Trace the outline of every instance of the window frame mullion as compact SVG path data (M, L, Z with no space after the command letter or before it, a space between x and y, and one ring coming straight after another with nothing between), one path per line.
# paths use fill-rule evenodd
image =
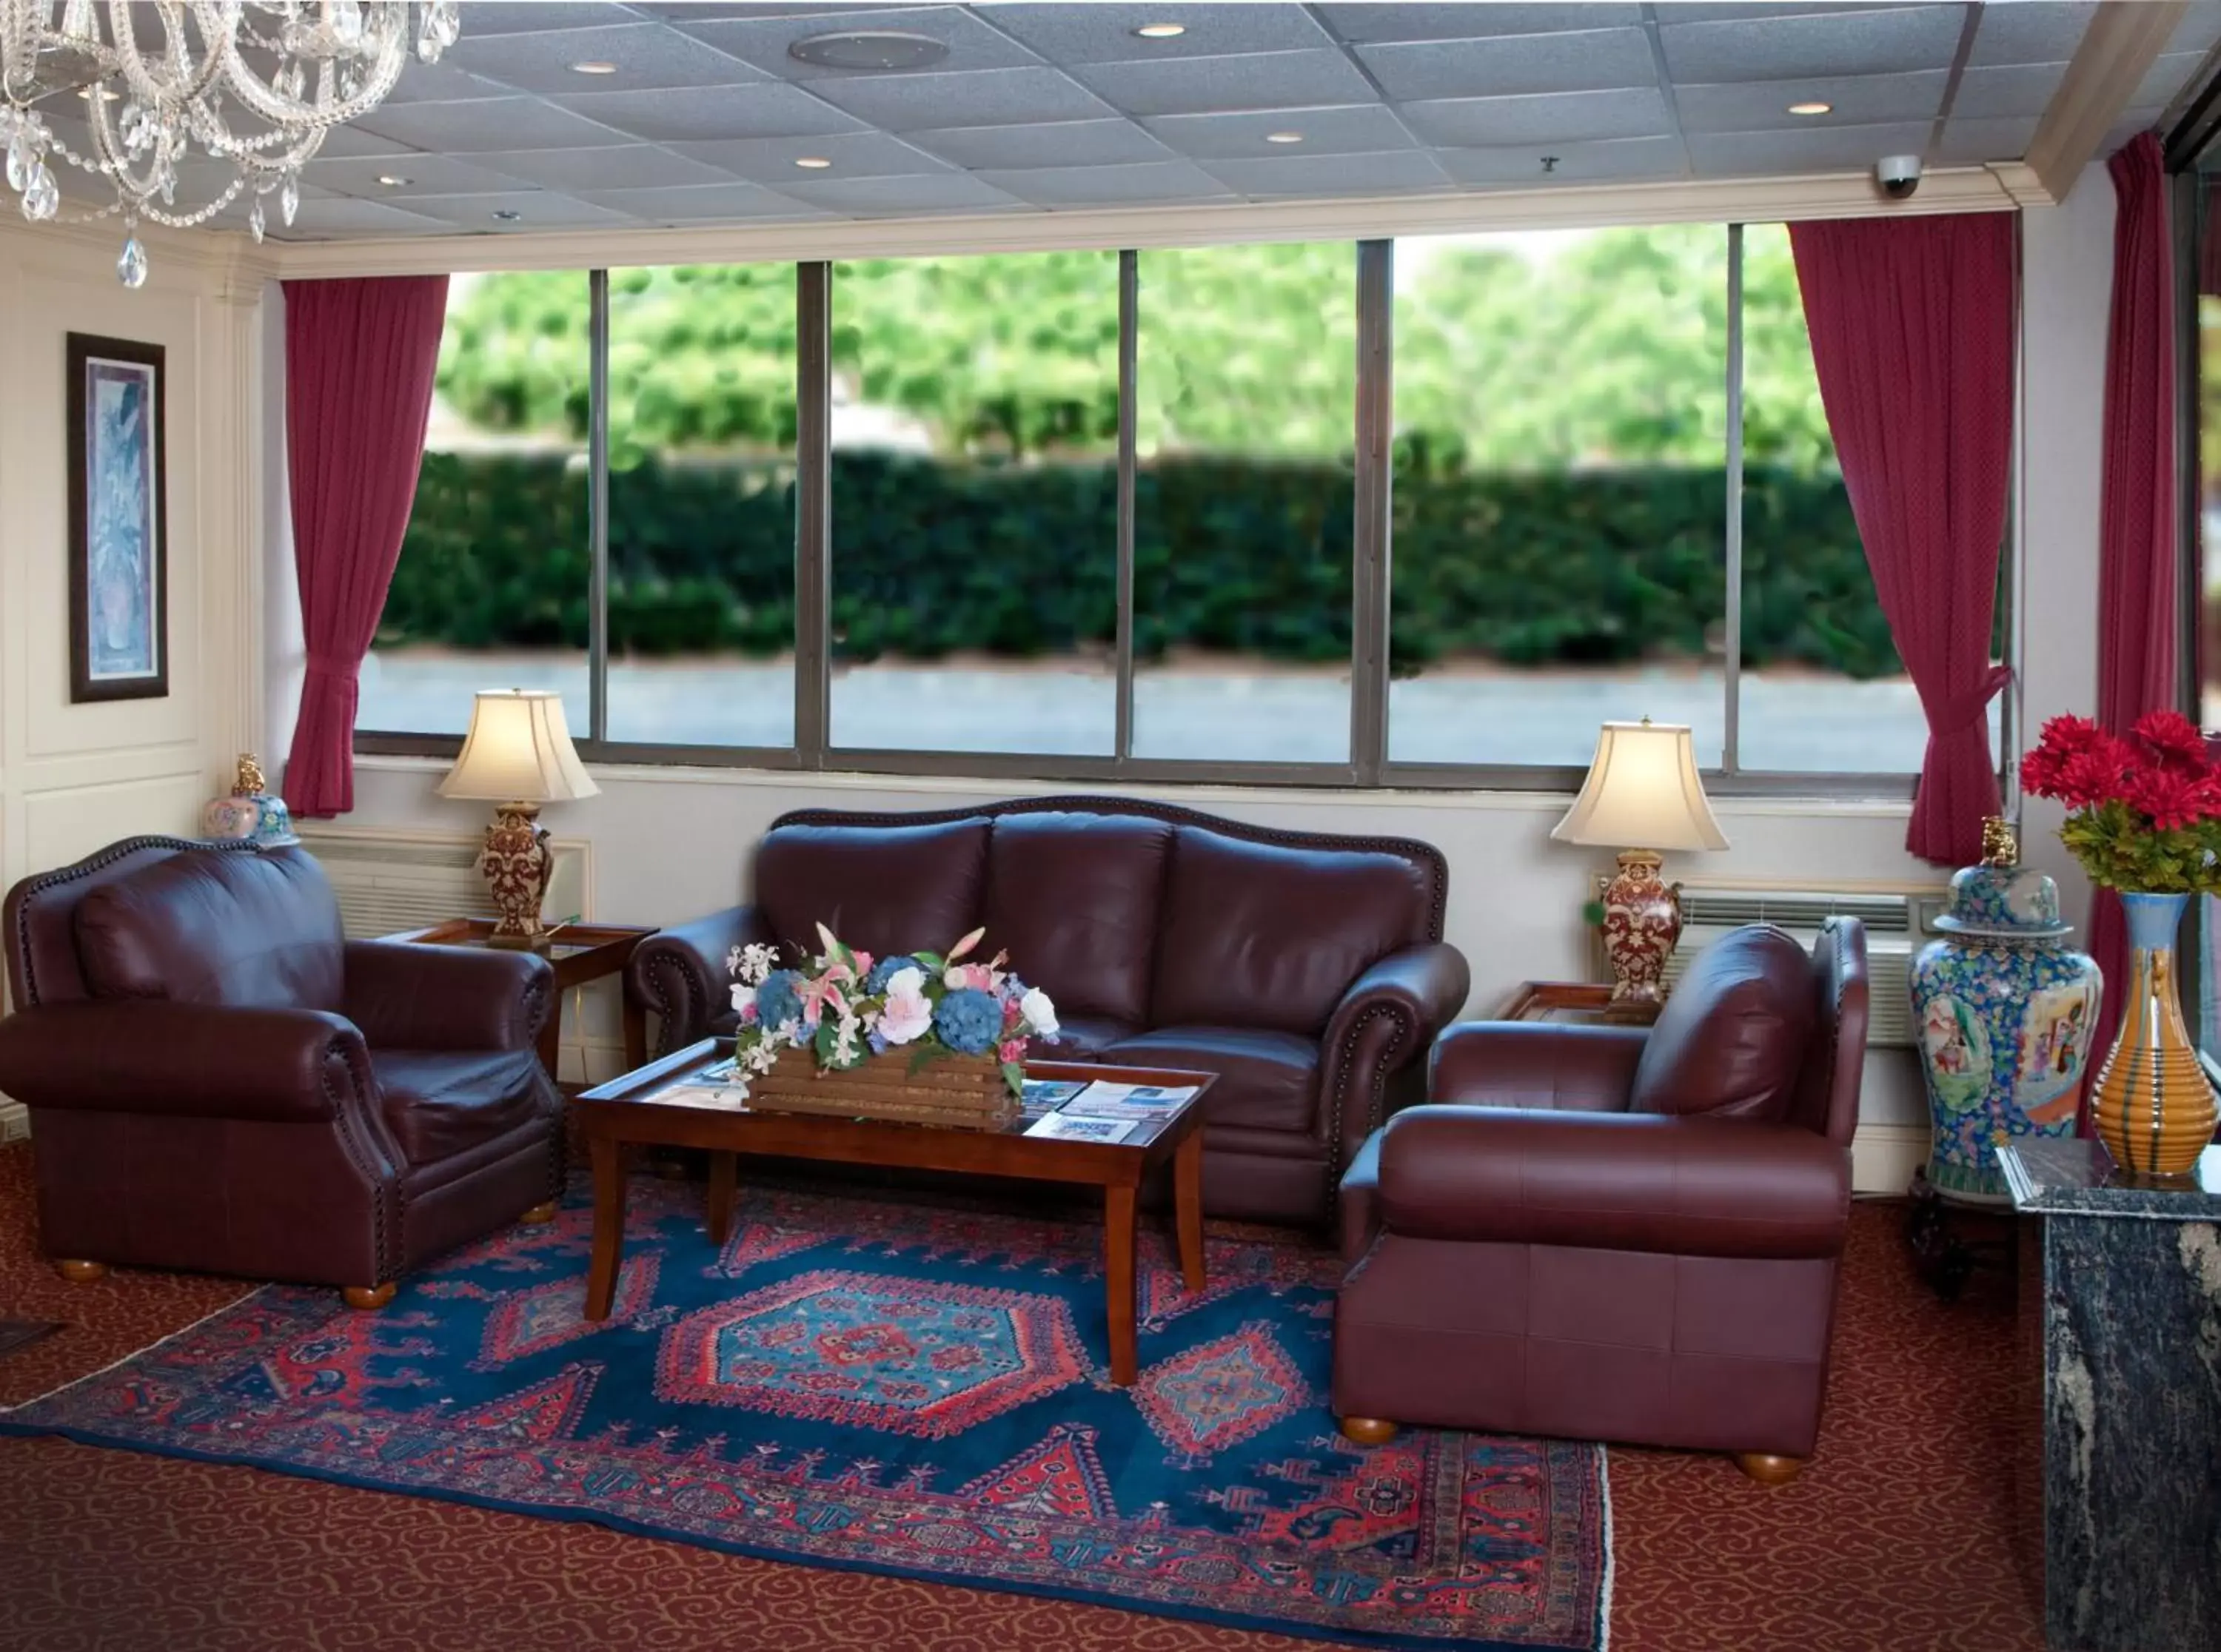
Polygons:
M1138 252L1125 248L1118 253L1118 324L1117 352L1118 397L1116 498L1116 572L1114 764L1122 768L1131 760L1134 727L1135 583L1137 463L1138 311Z
M586 737L597 744L609 739L609 494L610 490L609 388L610 323L608 270L598 267L589 271L589 341L588 520L590 567L588 664L589 695Z
M832 265L818 261L797 264L797 434L795 533L794 739L799 767L823 770L831 741L829 682L830 664L830 348Z
M1356 332L1351 681L1351 757L1356 785L1379 787L1387 759L1389 709L1391 502L1389 466L1393 398L1393 240L1382 239L1356 242Z
M1735 221L1728 226L1725 457L1724 737L1720 773L1728 777L1740 774L1740 693L1742 657L1743 512L1744 467L1744 225Z

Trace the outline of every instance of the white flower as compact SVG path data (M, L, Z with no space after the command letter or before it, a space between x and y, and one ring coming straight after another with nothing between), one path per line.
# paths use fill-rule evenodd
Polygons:
M945 970L942 979L943 987L951 991L963 988L967 981L966 971L962 966L951 966Z
M730 988L731 1005L735 1013L743 1011L753 1003L755 989L744 982L736 981Z
M892 973L885 984L885 990L889 997L918 997L923 995L924 979L923 971L916 966L907 966Z
M1046 1038L1054 1039L1058 1036L1060 1029L1054 1004L1047 994L1038 987L1028 989L1020 1001L1020 1012L1031 1030Z
M918 992L891 992L877 1022L877 1030L890 1046L904 1044L923 1035L932 1025L933 1005ZM907 970L899 973L915 976L917 972Z
M729 971L735 976L741 982L751 987L761 984L777 964L777 950L770 945L758 943L735 947L729 952L727 961Z

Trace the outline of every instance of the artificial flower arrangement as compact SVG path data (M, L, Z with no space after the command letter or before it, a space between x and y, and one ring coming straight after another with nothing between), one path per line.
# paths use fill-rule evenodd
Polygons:
M822 1068L841 1071L898 1049L907 1049L913 1075L941 1056L994 1057L1013 1095L1022 1094L1028 1040L1057 1041L1059 1027L1052 1000L1004 968L1008 954L999 952L988 963L966 962L984 938L984 930L973 930L942 954L925 951L879 958L843 944L822 923L816 927L823 951L804 969L779 966L777 948L760 944L735 947L728 957L733 1005L741 1019L735 1050L741 1076L767 1074L787 1049L810 1049Z
M2205 737L2188 719L2174 711L2157 711L2138 720L2124 739L2080 717L2056 716L2044 725L2038 745L2022 759L2021 781L2024 792L2063 801L2071 811L2058 834L2093 882L2120 891L2166 894L2221 893L2221 774L2208 757Z

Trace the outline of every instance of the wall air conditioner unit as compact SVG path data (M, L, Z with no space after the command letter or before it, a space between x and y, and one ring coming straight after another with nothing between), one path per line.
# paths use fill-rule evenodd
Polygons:
M1947 907L1946 888L1887 889L1742 885L1724 882L1682 885L1684 926L1674 952L1667 961L1664 980L1669 993L1697 951L1728 931L1749 923L1771 923L1784 929L1809 948L1816 940L1824 920L1836 914L1858 917L1867 931L1870 988L1868 1047L1910 1050L1917 1042L1910 1009L1909 974L1913 957L1935 935L1934 921ZM1598 934L1598 979L1611 979ZM1600 901L1610 875L1598 875L1593 897Z
M349 938L369 938L423 928L453 918L491 918L496 916L485 881L476 867L480 839L470 835L349 826L310 820L296 823L303 845L320 863L338 895L345 932ZM585 843L554 841L555 863L546 909L551 920L588 915L589 858Z

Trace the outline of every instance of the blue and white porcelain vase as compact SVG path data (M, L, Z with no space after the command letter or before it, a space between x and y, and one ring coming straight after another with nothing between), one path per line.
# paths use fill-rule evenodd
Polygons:
M2066 944L2073 928L2061 920L2056 884L2038 870L2020 866L2011 828L2000 820L1985 826L1985 863L1961 870L1952 877L1949 909L1936 923L1944 938L1925 946L1914 961L1910 979L1913 1021L1932 1120L1932 1143L1925 1178L1946 1199L1973 1204L2008 1204L2011 1199L1993 1150L2011 1140L2072 1136L2100 1002L2101 975L2093 959Z

